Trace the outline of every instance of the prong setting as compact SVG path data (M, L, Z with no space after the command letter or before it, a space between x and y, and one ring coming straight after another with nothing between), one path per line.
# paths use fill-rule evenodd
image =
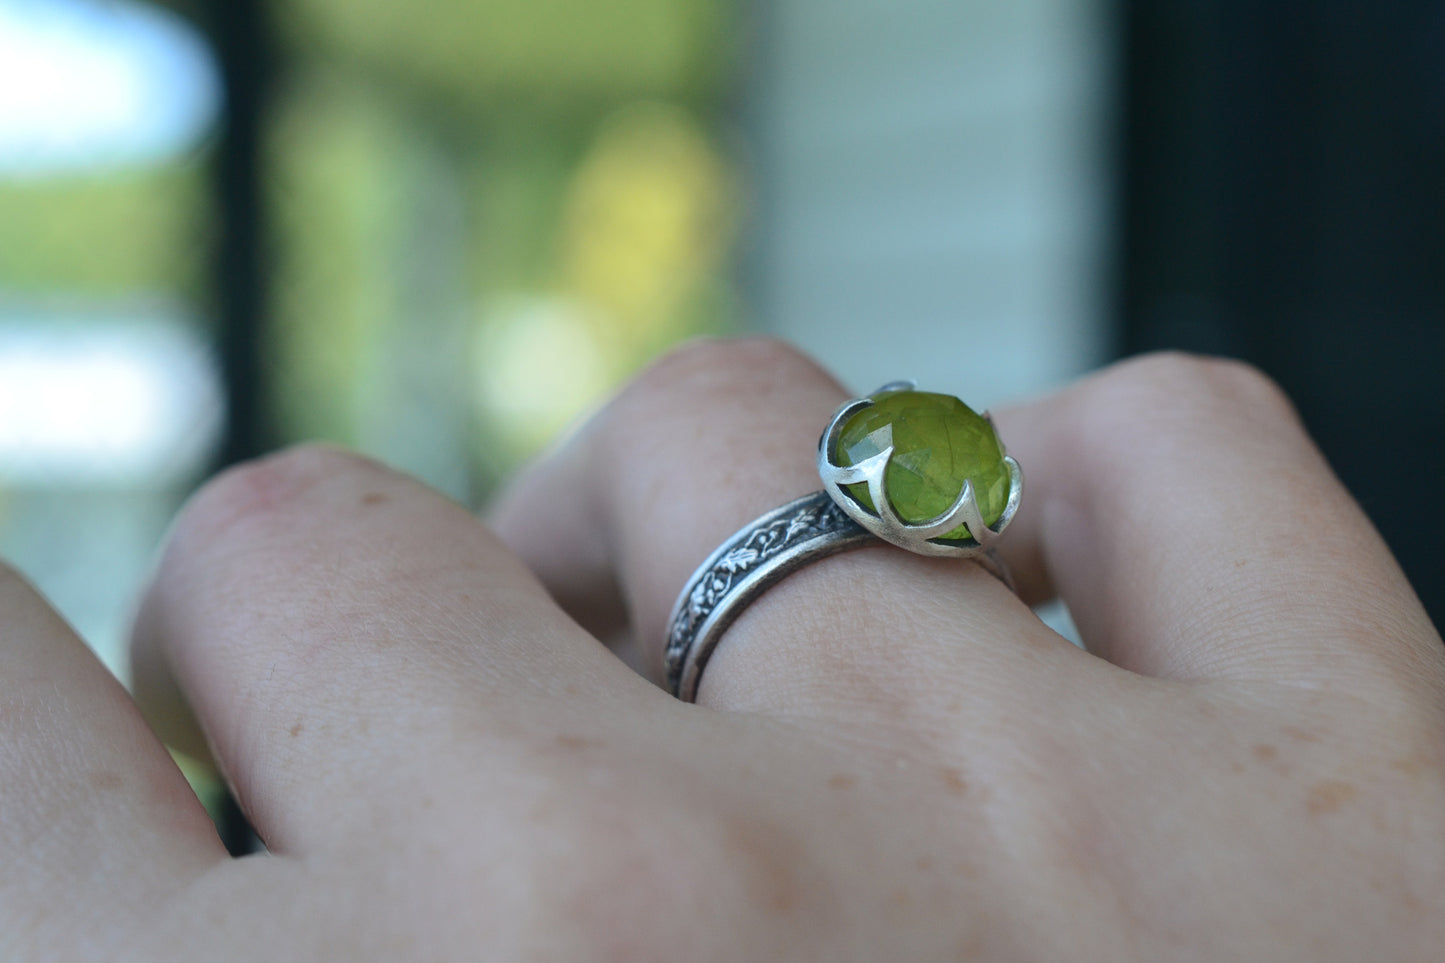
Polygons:
M972 557L986 553L1011 522L1021 502L1023 484L1022 471L1017 461L1006 454L1003 459L1009 473L1009 492L1004 509L991 526L984 523L971 480L966 480L953 505L939 516L919 523L908 523L899 517L886 490L886 472L895 452L891 446L855 465L844 466L837 463L837 446L844 427L854 415L875 403L872 396L849 401L838 409L820 440L817 462L818 471L828 496L851 518L875 536L918 554L939 557ZM865 482L874 508L873 512L842 487ZM874 393L916 390L913 381L890 382ZM946 539L941 537L962 527L969 534L968 539ZM983 416L992 426L992 420L986 412Z

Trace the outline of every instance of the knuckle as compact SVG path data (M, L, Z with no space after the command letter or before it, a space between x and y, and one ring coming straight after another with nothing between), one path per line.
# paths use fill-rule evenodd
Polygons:
M26 604L36 595L36 591L26 576L18 569L4 559L0 559L0 611L10 611L20 605ZM6 633L0 630L0 647L6 642Z
M1125 367L1124 372L1132 382L1132 389L1145 393L1156 406L1165 410L1193 411L1198 410L1214 415L1242 413L1254 419L1260 415L1286 415L1293 419L1293 406L1281 388L1265 373L1249 363L1233 359L1186 354L1181 352L1166 352L1146 356Z
M192 497L177 523L177 540L199 537L207 540L247 532L259 526L282 524L316 486L367 463L359 456L330 446L307 444L228 469L209 481Z
M0 593L5 593L28 585L27 581L17 568L4 559L0 557Z
M1224 432L1288 429L1297 432L1300 424L1295 408L1283 390L1263 371L1243 361L1175 352L1160 352L1122 362L1089 384L1083 408L1086 422L1130 428L1131 432L1172 438Z
M695 394L758 390L804 378L811 379L830 378L813 360L795 347L774 338L755 336L737 339L706 338L689 341L665 354L642 373L633 383L627 394L654 402L658 399Z

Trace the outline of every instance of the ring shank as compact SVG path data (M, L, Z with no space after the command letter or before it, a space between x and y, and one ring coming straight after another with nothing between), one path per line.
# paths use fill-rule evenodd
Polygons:
M764 591L804 565L855 547L881 544L880 540L848 516L825 491L817 491L786 504L758 518L728 539L695 571L680 594L669 617L665 659L667 688L683 701L694 702L704 668L729 625ZM1012 589L1010 576L991 550L972 558Z
M877 544L877 540L842 511L825 492L819 491L790 502L756 519L723 543L694 573L680 594L669 619L665 662L668 690L684 701L694 702L702 671L725 631L750 603L771 586L808 563L863 544Z

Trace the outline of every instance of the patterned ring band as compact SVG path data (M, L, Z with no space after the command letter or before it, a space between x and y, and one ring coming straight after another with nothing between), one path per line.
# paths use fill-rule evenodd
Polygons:
M727 628L764 591L804 565L852 548L881 542L852 519L822 490L795 500L765 514L724 542L693 574L680 595L669 618L665 661L667 689L683 701L694 702L703 670ZM1003 564L991 550L973 558L1012 589L1012 579Z
M695 572L680 595L669 620L665 661L668 689L684 701L694 701L701 673L722 635L741 612L765 590L805 564L863 544L876 543L876 539L842 511L825 492L819 491L784 505L754 521L722 544Z

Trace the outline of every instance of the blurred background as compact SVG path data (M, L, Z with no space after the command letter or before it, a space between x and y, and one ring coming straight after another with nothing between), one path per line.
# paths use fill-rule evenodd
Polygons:
M375 454L470 504L668 345L698 334L764 330L801 343L861 391L902 375L991 407L1046 390L1120 355L1168 345L1250 358L1286 385L1341 474L1396 548L1438 622L1445 613L1444 514L1434 494L1445 463L1445 401L1436 387L1445 331L1445 3L1326 0L1007 0L421 0L0 0L0 552L29 574L118 672L129 608L174 510L215 468L298 439L325 438Z

